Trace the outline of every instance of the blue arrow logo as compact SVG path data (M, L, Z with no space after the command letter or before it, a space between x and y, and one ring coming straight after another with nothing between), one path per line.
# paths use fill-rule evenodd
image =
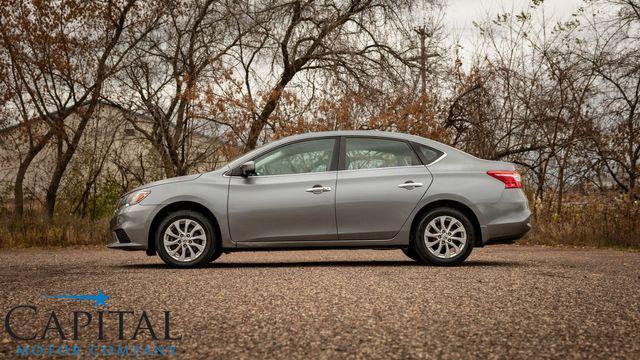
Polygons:
M48 298L59 299L67 299L85 301L94 301L94 307L102 306L105 307L107 306L107 300L111 297L106 294L100 289L96 295L89 294L69 295L65 294L57 295L44 295Z

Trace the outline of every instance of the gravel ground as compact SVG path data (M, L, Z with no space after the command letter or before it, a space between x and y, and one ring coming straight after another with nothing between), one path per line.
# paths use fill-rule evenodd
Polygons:
M538 247L498 245L476 250L463 266L448 268L421 266L409 260L399 251L315 251L239 253L224 255L208 268L189 270L168 269L155 257L147 257L143 254L93 249L55 250L3 250L0 254L0 310L3 320L8 310L19 304L34 304L38 310L37 315L24 312L12 320L20 332L42 331L52 310L56 312L65 331L70 334L73 309L97 313L89 302L44 298L44 294L94 293L100 288L111 296L106 310L134 310L135 314L125 317L124 335L131 337L142 311L146 310L158 336L162 336L163 310L171 310L171 333L183 336L180 341L139 341L96 340L96 321L81 331L81 340L74 342L84 352L92 344L131 345L174 345L177 358L479 358L640 358L640 254L609 250L581 250ZM18 345L60 343L56 340L15 342L3 328L0 332L0 358L14 358ZM117 337L117 319L113 314L105 318L107 338Z

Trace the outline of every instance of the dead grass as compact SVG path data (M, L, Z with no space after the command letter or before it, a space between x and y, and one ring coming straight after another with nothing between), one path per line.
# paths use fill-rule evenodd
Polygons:
M618 198L603 197L583 201L579 203L568 204L559 215L538 206L533 220L533 230L518 243L531 244L630 249L640 249L640 203ZM14 220L6 211L0 218L0 248L52 247L105 245L110 241L108 233L108 217L95 220L81 218L74 216L58 216L50 223L40 214L34 213L20 220Z
M559 215L543 208L536 211L532 231L520 242L527 244L560 245L607 248L632 249L640 249L640 203L618 198L603 198L587 199L578 203L568 204Z
M73 216L57 217L51 222L46 221L44 216L29 216L19 220L13 220L8 216L4 216L0 223L0 248L52 247L76 246L91 245L103 245L109 243L108 232L108 218L94 220L77 218Z

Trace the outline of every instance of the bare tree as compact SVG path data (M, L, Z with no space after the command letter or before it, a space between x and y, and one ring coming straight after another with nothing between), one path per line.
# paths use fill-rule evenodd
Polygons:
M572 165L580 161L582 145L579 141L584 134L584 111L592 94L594 73L583 66L573 51L577 45L574 34L580 23L573 18L561 23L549 24L542 9L538 7L541 2L535 2L527 11L502 13L491 20L476 24L488 49L468 73L456 69L457 88L453 95L446 122L453 132L453 142L475 154L492 159L507 159L524 167L528 173L529 184L534 186L536 198L548 205L555 201L557 213L561 211L565 189L568 180L577 181L583 171Z
M244 93L250 98L252 112L244 144L244 151L252 150L258 143L259 138L265 126L276 127L270 120L287 88L297 81L308 84L309 79L300 75L310 72L322 74L321 80L326 83L333 77L353 88L370 86L377 82L373 78L388 75L398 75L399 66L408 65L408 55L416 53L406 40L411 30L405 26L406 22L403 16L411 6L411 1L354 0L349 2L327 1L323 2L307 1L293 1L285 3L267 1L260 4L252 15L259 19L260 31L253 44L243 43L253 50L240 55L246 73L253 71L257 76L251 79L245 78L246 83L253 81L253 85L260 88ZM255 61L257 54L267 61ZM276 76L260 76L266 71ZM417 7L424 2L414 3Z
M88 123L95 111L101 96L105 82L119 66L123 56L142 36L129 31L142 23L140 18L132 21L132 14L136 11L135 0L113 2L109 1L89 3L82 1L70 1L62 3L32 2L3 7L0 17L0 45L10 58L14 83L19 84L20 95L29 99L19 103L30 106L24 112L30 114L29 119L36 117L47 124L57 145L56 161L46 192L45 208L48 218L53 216L60 183ZM33 146L23 162L28 167L33 154L37 154L48 136L44 136ZM120 44L124 34L131 36L129 45ZM19 189L16 198L16 208L20 209L21 198ZM72 124L67 118L73 114L78 117Z
M231 47L235 46L243 30L237 33L234 23L244 21L235 17L242 17L241 8L229 2L212 0L171 3L162 15L158 26L144 41L140 42L130 54L130 66L118 75L121 94L111 99L129 110L131 123L159 153L166 176L186 175L190 169L210 156L217 149L215 126L203 118L206 110L202 108L206 85L225 72L224 57ZM194 136L210 137L208 144L194 142ZM147 114L148 121L141 123L139 114Z
M617 12L608 17L587 17L593 38L583 39L583 47L580 52L581 57L589 64L598 77L598 92L592 101L598 104L590 115L591 120L589 137L592 141L596 156L600 159L603 167L618 187L636 199L640 199L640 192L637 187L640 174L640 49L638 45L640 41L640 3L636 0L600 1L596 5L615 5Z
M95 119L87 128L83 141L79 144L76 157L76 166L79 168L74 177L77 181L72 182L74 185L78 184L81 186L76 186L81 192L79 197L72 211L75 214L79 214L81 218L85 218L87 214L91 196L93 195L94 199L94 207L91 214L95 218L95 198L97 194L98 181L103 174L103 172L111 157L114 146L118 138L122 133L121 129L123 120L116 109L101 109L100 116ZM110 111L111 110L111 114L104 114Z

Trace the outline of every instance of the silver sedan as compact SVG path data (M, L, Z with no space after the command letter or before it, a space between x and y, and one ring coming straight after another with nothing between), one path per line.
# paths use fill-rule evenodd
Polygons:
M216 259L224 252L268 250L351 248L401 249L413 260L436 265L453 265L464 261L475 247L480 247L496 240L513 240L522 237L531 227L527 200L521 188L521 180L512 163L483 160L441 143L420 137L396 133L365 131L336 131L291 136L251 151L218 170L206 173L167 179L145 185L122 196L109 227L113 241L108 247L126 250L145 250L148 255L158 254L168 265L178 267L200 266Z

